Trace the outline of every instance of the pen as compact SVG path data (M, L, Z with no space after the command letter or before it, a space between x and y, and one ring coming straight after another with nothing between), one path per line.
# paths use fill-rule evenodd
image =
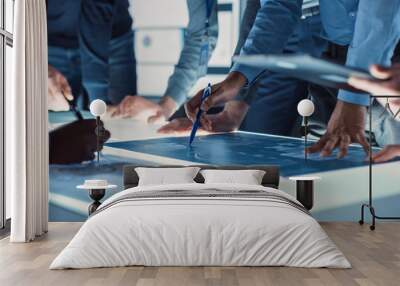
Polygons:
M198 111L196 115L196 119L193 125L190 136L189 141L189 145L191 145L195 137L197 130L200 126L200 119L203 111L201 108L201 106L204 101L207 97L211 95L211 84L209 83L207 87L207 88L204 89L203 94L200 101L200 106Z
M80 111L76 109L76 107L73 103L69 101L70 109L75 115L76 116L78 120L82 120L84 119L83 116Z
M76 109L76 108L75 104L71 101L67 100L68 104L69 104L70 110L71 111L74 113L78 120L82 120L84 119L80 111ZM65 98L63 90L62 93Z
M72 111L75 115L78 120L82 120L84 119L80 111L76 109L76 108L75 104L71 101L67 99L66 99L69 105L70 111ZM66 98L65 95L63 91L61 91L61 92L65 99Z

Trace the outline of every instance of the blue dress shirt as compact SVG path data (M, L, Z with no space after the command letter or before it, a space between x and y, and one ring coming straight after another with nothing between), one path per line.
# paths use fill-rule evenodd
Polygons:
M400 31L400 0L320 0L321 19L324 30L324 37L329 40L340 45L350 45L346 64L366 69L371 63L389 64L396 44L399 39ZM240 54L274 54L281 53L288 39L293 32L301 17L303 0L261 0L261 6L252 29L242 49ZM250 83L264 70L235 63L230 71L237 71L243 74ZM363 105L368 105L368 97L362 94L340 91L339 99L351 103Z
M206 26L207 16L207 0L187 0L187 3L189 15L189 22L184 35L184 45L178 62L174 69L173 73L168 80L168 85L164 95L170 97L176 102L178 106L184 103L190 90L199 78L198 72L203 39L207 30L208 34L207 40L209 47L209 59L211 56L212 52L215 48L218 36L217 0L212 1L212 8L209 20L208 30Z

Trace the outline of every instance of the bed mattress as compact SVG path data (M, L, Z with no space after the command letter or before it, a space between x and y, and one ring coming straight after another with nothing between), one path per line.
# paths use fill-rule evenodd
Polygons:
M282 191L261 186L224 184L181 184L173 185L137 187L126 190L108 198L84 224L72 240L51 264L50 269L109 267L140 265L149 266L277 266L350 268L350 264L343 254L330 239L318 223L296 199Z

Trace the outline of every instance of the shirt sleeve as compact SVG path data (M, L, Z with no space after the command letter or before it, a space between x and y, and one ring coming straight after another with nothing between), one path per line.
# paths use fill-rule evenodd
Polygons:
M371 64L379 64L389 66L391 63L391 59L396 45L399 40L400 20L400 0L382 0L378 1L360 0L357 15L354 34L351 44L348 51L346 65L359 68L368 69ZM369 103L369 98L367 94L340 90L338 95L338 99L345 102L367 106Z
M79 30L79 37L81 58L82 76L83 85L88 93L90 102L95 99L101 99L108 103L109 72L108 68L109 48L108 49L112 34L112 25L115 0L82 0L81 5L81 10Z
M303 0L264 0L258 12L252 28L240 52L241 55L268 54L281 53L283 50L289 38L294 31L301 17ZM249 83L253 82L256 78L264 69L244 65L235 63L230 70L242 73L246 78Z
M192 0L187 0L187 2L189 13L189 23L184 35L184 45L178 62L175 66L173 74L170 77L168 81L168 85L164 95L172 98L176 102L178 106L184 103L190 90L199 78L198 72L202 42L203 38L206 34L207 6L206 1ZM218 36L218 30L217 1L214 0L212 10L209 21L208 33L209 49L209 60L212 53L215 48Z

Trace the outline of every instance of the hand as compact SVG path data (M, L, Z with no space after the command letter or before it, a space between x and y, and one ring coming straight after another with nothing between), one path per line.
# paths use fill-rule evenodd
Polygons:
M176 103L170 97L164 98L159 104L140 96L133 96L127 95L122 101L117 108L111 108L112 111L111 116L114 117L134 118L139 119L146 121L150 123L155 123L161 121L165 121L174 111L176 107Z
M157 113L153 115L148 118L148 123L153 124L164 122L170 118L172 114L176 111L177 107L176 101L171 98L173 97L165 96L160 100L159 104L161 108Z
M119 105L107 105L106 113L103 117L102 115L102 119L107 118L107 119L112 118L117 118L120 111L119 110Z
M361 90L365 91L374 95L393 96L400 96L400 64L395 64L391 68L387 68L380 66L376 65L372 65L370 69L371 74L379 79L387 80L382 82L354 77L350 78L348 83L354 87Z
M48 64L48 110L55 111L68 111L70 108L68 101L73 100L72 92L69 84L66 78L56 69Z
M248 105L246 103L238 101L231 101L226 104L223 111L217 114L206 115L208 125L206 126L202 125L200 129L211 132L229 132L237 130L241 123L248 109ZM191 131L193 124L188 118L179 118L173 120L159 129L158 132L163 134L176 133L185 133Z
M148 118L148 114L155 114L162 109L160 107L157 103L146 99L144 97L127 95L121 102L116 110L114 110L113 116L120 116L126 118L135 118L139 119Z
M233 100L226 103L222 112L215 114L205 115L201 120L201 125L204 130L211 132L229 132L237 130L242 122L248 110L249 107L245 102Z
M69 164L92 160L95 158L95 154L97 147L97 137L95 133L96 125L96 119L87 119L85 120L79 120L59 128L50 132L49 137L50 146L49 153L50 164ZM104 143L110 138L110 132L106 130L104 136L99 143L102 149Z
M388 161L395 158L396 157L400 156L400 145L388 145L383 148L383 149L372 156L372 161L375 163L379 163Z
M157 132L162 134L181 133L186 133L191 131L193 124L188 118L176 118L171 121L157 130Z
M241 73L237 72L231 72L225 80L219 83L212 86L211 89L212 93L203 103L201 107L205 112L215 105L226 102L234 98L240 90L246 83L246 79ZM201 90L191 99L185 104L185 110L187 115L190 120L195 121L197 111L200 107L201 98L204 90Z
M338 100L334 111L328 124L327 130L324 136L316 143L307 149L307 153L314 153L319 152L322 157L329 156L335 148L339 148L338 158L341 158L347 155L348 147L351 143L360 143L367 154L369 151L369 145L365 137L364 130L366 107L348 103Z

